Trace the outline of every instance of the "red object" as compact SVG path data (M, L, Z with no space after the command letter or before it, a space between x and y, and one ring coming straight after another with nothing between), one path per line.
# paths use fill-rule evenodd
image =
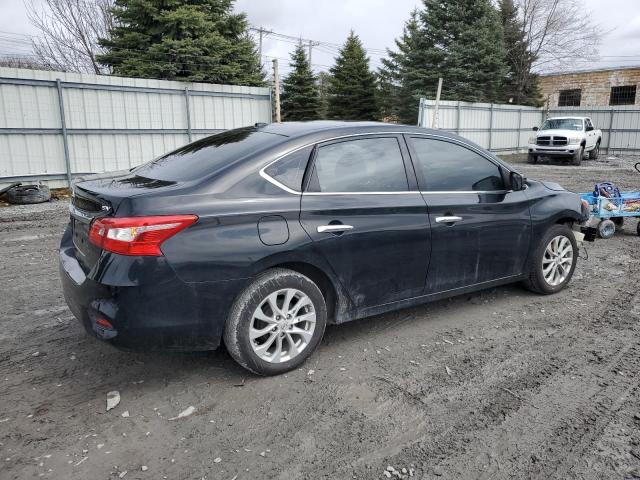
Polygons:
M114 328L112 324L107 320L103 318L99 318L96 320L96 324L106 329L108 329L113 330Z
M89 241L100 248L117 254L135 256L162 256L161 244L171 237L194 223L199 219L196 215L167 215L169 216L115 217L96 218L91 225L89 236Z

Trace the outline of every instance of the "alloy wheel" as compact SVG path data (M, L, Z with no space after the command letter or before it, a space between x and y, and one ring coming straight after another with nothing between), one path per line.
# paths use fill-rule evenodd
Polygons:
M310 298L302 291L291 288L279 290L268 295L254 311L250 325L250 341L254 353L263 360L272 363L281 363L291 360L305 350L311 341L315 330L316 322L316 311Z
M574 252L572 243L565 235L560 235L553 238L546 247L542 260L542 271L545 281L551 286L557 286L561 284L567 279L574 261Z

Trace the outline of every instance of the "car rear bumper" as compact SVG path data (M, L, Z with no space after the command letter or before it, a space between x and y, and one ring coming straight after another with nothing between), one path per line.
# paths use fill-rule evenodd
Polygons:
M225 321L233 300L243 285L239 281L188 283L184 282L171 272L157 272L161 281L131 286L132 271L125 272L123 285L106 284L93 278L93 270L100 270L101 279L105 277L104 269L122 269L122 265L130 265L123 260L118 266L118 256L111 256L101 269L94 269L86 274L78 262L68 229L64 236L59 251L60 276L65 300L72 312L88 333L119 348L134 349L211 350L219 346ZM164 262L160 262L158 269L172 269Z
M545 156L572 156L580 149L580 145L569 145L561 147L553 147L541 146L533 144L528 144L528 153L531 154Z

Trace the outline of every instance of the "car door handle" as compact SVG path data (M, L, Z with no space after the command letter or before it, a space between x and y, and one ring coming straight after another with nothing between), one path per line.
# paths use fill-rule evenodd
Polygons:
M436 223L454 223L458 222L462 220L462 217L458 216L444 216L440 217L436 217Z
M332 225L317 226L317 233L334 233L347 231L353 229L354 227L350 225L340 224L336 224Z

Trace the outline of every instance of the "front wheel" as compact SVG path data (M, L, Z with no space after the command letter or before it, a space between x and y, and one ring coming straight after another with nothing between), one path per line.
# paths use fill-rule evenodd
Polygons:
M578 151L576 151L572 159L572 164L578 166L580 165L582 160L584 156L584 147L581 146Z
M327 311L324 297L316 284L307 277L292 270L276 268L259 275L247 286L234 303L225 326L224 342L230 354L241 366L259 375L275 375L287 372L301 365L311 354L322 338L326 324Z
M551 294L560 291L570 282L576 266L578 257L578 246L572 231L567 225L553 225L545 234L532 256L529 266L529 278L524 282L527 289L542 294Z
M532 164L536 164L538 159L538 158L536 155L528 154L527 161L527 163Z

